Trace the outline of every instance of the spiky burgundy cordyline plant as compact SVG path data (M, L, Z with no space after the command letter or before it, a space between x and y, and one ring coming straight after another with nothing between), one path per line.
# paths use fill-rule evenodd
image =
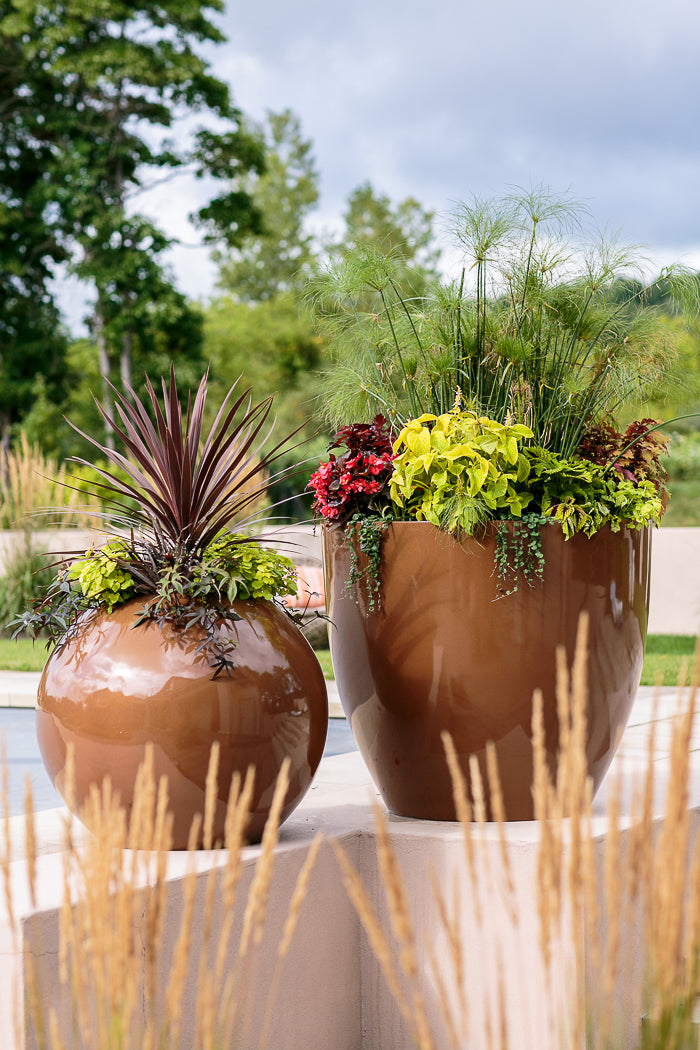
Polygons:
M270 435L271 427L263 434L272 406L272 395L252 406L249 388L233 401L237 380L228 392L202 444L203 419L207 395L208 373L203 376L193 402L190 392L184 419L172 365L169 384L162 378L163 408L148 377L145 385L156 424L151 419L147 405L128 384L125 396L112 386L121 427L98 400L94 399L108 429L122 442L127 455L106 446L71 423L72 428L127 475L128 482L106 469L95 468L87 460L76 457L75 462L95 469L104 480L94 486L113 509L118 509L160 549L173 549L186 556L199 555L224 527L245 510L268 486L267 470L297 431L277 443L268 453L260 454L260 448ZM122 501L135 500L135 509ZM251 489L247 485L257 479Z

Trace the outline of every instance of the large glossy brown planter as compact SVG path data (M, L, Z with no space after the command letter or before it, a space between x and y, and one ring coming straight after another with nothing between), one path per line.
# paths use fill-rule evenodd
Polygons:
M314 652L297 629L271 602L234 602L240 621L223 621L218 628L236 641L233 674L215 677L204 656L194 653L200 639L193 631L184 635L149 623L135 627L135 616L144 599L134 600L111 613L88 613L76 636L50 655L38 691L37 733L44 764L59 793L64 797L67 745L73 744L75 757L75 808L78 816L92 784L100 784L108 773L128 813L132 807L135 776L149 742L153 743L156 782L163 773L167 776L171 812L174 816L173 849L185 848L194 813L203 813L206 775L213 741L219 741L220 755L214 838L223 839L226 806L233 773L255 766L255 787L247 834L250 841L259 839L267 817L278 772L286 755L291 758L290 785L281 817L285 820L307 791L322 756L326 736L328 712L325 682Z
M469 755L476 754L486 778L485 746L495 742L508 820L532 819L532 701L535 688L543 690L547 756L551 771L555 771L559 733L555 687L556 647L563 644L572 661L580 613L589 614L587 764L595 790L601 784L628 716L640 680L647 623L651 531L603 530L590 540L579 534L566 542L557 524L543 527L544 578L532 588L523 583L515 593L502 597L494 569L495 531L459 542L427 523L407 522L389 526L382 552L382 601L379 611L370 612L364 582L346 591L350 562L347 536L341 527L324 529L324 553L331 653L341 701L361 753L389 809L403 816L455 820L452 791L440 733L446 729L452 736L465 774Z

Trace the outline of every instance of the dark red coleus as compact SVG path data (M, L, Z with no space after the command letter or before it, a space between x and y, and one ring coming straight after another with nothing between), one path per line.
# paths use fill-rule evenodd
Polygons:
M578 450L579 455L583 458L602 465L610 465L625 479L637 483L643 480L650 480L662 496L663 487L668 475L660 461L660 455L667 453L668 438L658 433L659 421L649 418L633 422L622 434L607 424L601 423L589 428Z

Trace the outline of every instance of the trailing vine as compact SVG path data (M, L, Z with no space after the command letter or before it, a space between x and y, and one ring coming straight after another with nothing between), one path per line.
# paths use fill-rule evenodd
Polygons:
M376 515L367 517L356 513L350 520L347 527L350 558L350 570L346 586L347 593L354 598L354 586L364 580L368 602L368 611L373 612L379 608L381 597L381 569L382 549L387 529L392 519ZM359 565L359 552L364 554L368 563L367 569L363 571Z
M533 513L524 515L521 519L501 520L496 522L496 538L494 560L501 596L505 597L516 592L523 580L531 587L543 579L544 561L541 526L549 520L542 514Z

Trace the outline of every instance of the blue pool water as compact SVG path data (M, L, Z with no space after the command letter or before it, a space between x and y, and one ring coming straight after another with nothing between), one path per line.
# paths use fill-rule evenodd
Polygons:
M5 740L9 781L10 815L17 815L23 811L24 786L26 774L30 774L35 810L43 810L62 805L62 801L55 791L45 771L36 740L34 710L30 708L0 708L0 741ZM324 751L324 757L346 753L357 749L346 719L329 719L328 734Z

